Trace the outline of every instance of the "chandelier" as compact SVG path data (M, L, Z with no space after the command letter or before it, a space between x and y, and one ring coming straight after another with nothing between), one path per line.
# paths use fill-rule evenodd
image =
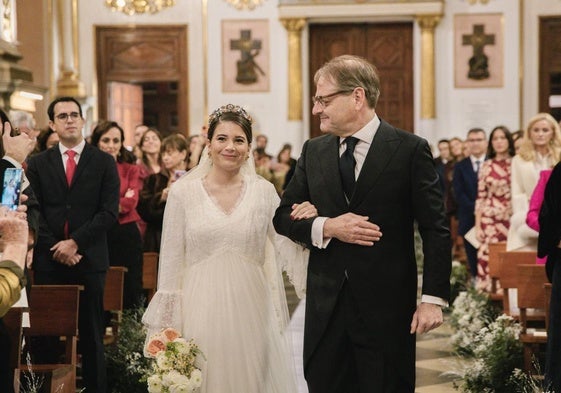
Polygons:
M119 11L124 13L128 15L140 14L145 13L156 13L160 11L165 8L175 5L175 0L105 0L105 4L110 7L112 11Z
M261 4L264 0L224 0L228 3L238 9L246 9L252 10L257 6Z

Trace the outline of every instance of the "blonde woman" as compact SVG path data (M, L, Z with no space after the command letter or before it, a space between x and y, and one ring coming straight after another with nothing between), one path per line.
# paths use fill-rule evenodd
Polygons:
M539 178L540 171L552 168L559 160L561 153L561 128L555 119L547 113L540 113L530 119L524 134L523 140L516 156L512 158L511 179L511 186L513 214L510 221L510 226L507 241L507 250L536 250L538 233L527 225L525 220L529 207L529 201Z

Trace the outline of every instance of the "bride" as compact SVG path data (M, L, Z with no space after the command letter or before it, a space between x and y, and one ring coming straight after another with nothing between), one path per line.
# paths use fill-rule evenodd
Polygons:
M158 285L158 290L144 314L143 321L150 334L168 326L180 330L185 338L194 338L204 355L201 366L203 377L201 393L292 393L297 391L289 343L285 330L288 320L288 315L281 270L287 271L300 297L305 290L307 251L274 232L272 218L279 201L273 185L256 174L250 151L252 137L251 118L242 107L229 104L218 109L209 116L208 141L200 164L173 184L169 194L164 216ZM299 218L308 218L318 215L313 205L307 204Z

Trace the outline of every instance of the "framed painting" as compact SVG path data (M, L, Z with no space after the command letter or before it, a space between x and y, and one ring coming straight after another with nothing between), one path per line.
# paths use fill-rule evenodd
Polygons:
M455 88L474 88L503 87L504 64L503 41L503 14L456 14L454 18L454 64Z
M222 20L222 80L223 92L264 92L269 91L270 72L269 59L269 35L268 20Z

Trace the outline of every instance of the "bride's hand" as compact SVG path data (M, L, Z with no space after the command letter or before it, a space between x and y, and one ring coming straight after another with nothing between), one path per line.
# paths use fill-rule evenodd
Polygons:
M318 216L318 212L315 206L309 202L307 201L298 204L292 204L292 211L290 216L292 220L299 220L312 218Z

